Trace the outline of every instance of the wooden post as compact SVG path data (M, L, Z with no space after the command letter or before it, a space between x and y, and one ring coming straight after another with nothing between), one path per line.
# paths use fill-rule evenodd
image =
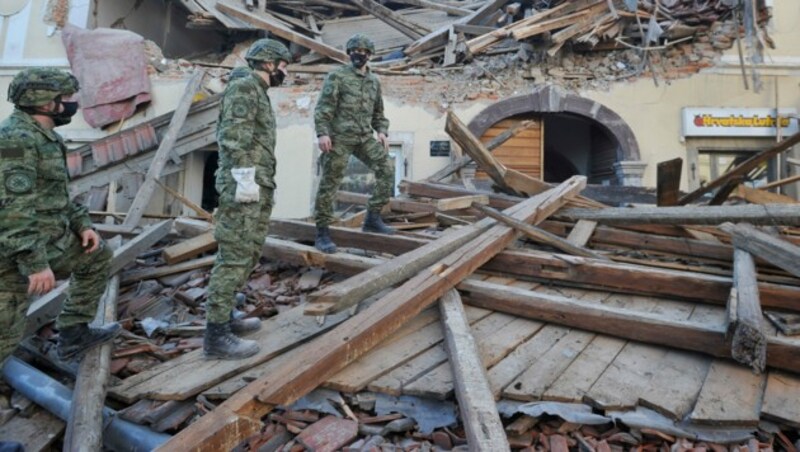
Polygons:
M482 451L489 452L509 450L509 443L496 407L493 394L464 310L459 294L455 289L451 289L442 296L439 303L439 308L449 360L453 372L455 392L470 451Z
M682 158L678 158L667 161L658 163L657 168L657 206L668 206L677 205L680 194L679 190L682 167Z
M731 342L731 356L737 361L751 367L755 372L760 373L765 370L767 356L767 338L762 326L763 316L760 305L755 266L752 256L746 251L736 248L734 252L734 268L733 285L727 308L727 336Z
M700 206L647 207L590 209L582 208L563 209L557 216L573 220L590 220L605 224L664 224L679 225L698 224L717 225L727 222L745 222L753 224L776 225L786 225L793 226L800 225L800 216L796 205L769 204L765 205Z
M80 363L76 379L68 425L64 441L64 450L75 451L96 451L102 449L103 427L103 412L108 382L111 357L112 343L107 343L87 351ZM115 321L117 313L117 301L119 286L119 275L114 275L110 280L104 297L98 308L97 320L102 324Z
M123 223L127 227L133 228L137 226L143 215L157 185L157 181L160 177L186 118L194 96L202 80L204 73L203 69L197 69L187 84L183 95L174 112L168 128L149 167L144 183L140 187Z
M425 27L415 23L396 13L390 9L372 0L349 0L365 12L374 16L388 25L414 40L418 39L432 31Z

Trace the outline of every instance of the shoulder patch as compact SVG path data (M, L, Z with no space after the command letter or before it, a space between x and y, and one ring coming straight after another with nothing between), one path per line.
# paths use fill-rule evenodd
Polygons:
M33 189L35 181L34 180L34 175L29 171L21 169L12 169L7 171L3 174L4 186L7 192L13 194L23 194L30 193Z
M24 157L24 150L20 148L0 148L0 158L7 159L18 159Z
M231 107L231 113L234 118L247 118L249 111L249 107L240 102L236 102Z

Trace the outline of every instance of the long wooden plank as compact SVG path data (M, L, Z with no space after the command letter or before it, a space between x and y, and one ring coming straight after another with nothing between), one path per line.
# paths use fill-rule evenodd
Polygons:
M793 426L795 428L800 428L800 406L797 402L800 398L800 376L774 370L769 372L767 379L761 410L762 416L783 423Z
M516 220L487 206L475 204L472 207L488 216L504 223L518 230L530 238L541 243L552 246L567 253L578 256L590 257L601 260L609 260L608 258L593 251L580 246L576 246L568 241L546 231Z
M597 222L586 220L579 220L569 234L566 240L576 246L585 247L591 238L595 231L597 226Z
M436 48L445 46L447 42L451 25L468 25L476 23L499 8L506 3L506 0L490 0L479 9L467 16L462 17L452 24L441 27L409 45L404 52L408 56L416 55Z
M146 228L136 237L115 250L110 267L110 274L114 274L131 262L140 254L167 235L171 229L172 221L166 220L150 226ZM27 312L25 335L31 334L58 314L65 299L69 283L65 282L44 296L34 301L30 306Z
M173 265L185 261L205 252L211 251L217 249L217 244L211 231L189 239L164 249L162 256L168 265Z
M434 263L485 232L496 223L493 219L484 219L473 225L461 228L445 235L441 238L372 269L366 271L343 282L329 286L313 294L310 299L305 311L307 315L321 315L340 311L377 292L407 279L424 268ZM507 210L506 214L512 214L518 211L519 206L513 206Z
M679 298L705 303L721 305L726 305L732 281L731 277L710 275L684 270L661 269L634 264L600 261L592 259L532 251L505 250L483 266L482 270L502 273L515 277L551 280L554 284L573 285L617 292ZM373 265L374 259L340 253L327 255L306 246L269 238L266 243L270 245L265 254L301 265L324 266L330 270L345 274L354 274ZM405 252L426 243L424 239L398 236L381 236L381 240L372 240L373 235L340 228L330 228L335 240L343 246L353 247L397 254ZM772 283L758 283L762 307L794 311L800 310L800 288ZM284 222L279 225L281 235L301 240L314 240L314 225L297 222ZM697 241L683 244L688 249L696 245Z
M109 388L109 393L116 398L130 403L143 398L159 400L184 400L232 376L266 361L286 350L339 324L349 316L347 312L327 317L323 325L319 325L315 319L302 315L303 306L299 306L263 321L261 330L248 336L249 339L257 341L261 347L259 353L245 360L205 360L202 350L196 350L132 376Z
M760 307L755 266L752 255L746 251L736 248L734 259L734 284L728 304L727 333L731 340L731 355L733 359L752 368L755 372L760 373L764 371L766 363L767 341L763 325L764 318Z
M694 191L686 195L679 200L679 204L684 205L698 199L704 194L716 188L724 185L731 180L745 175L762 163L793 147L795 144L800 143L800 132L782 141L775 146L759 153L746 160L731 170Z
M571 220L590 220L605 224L671 224L675 225L692 224L718 225L727 222L744 222L761 225L800 225L800 215L796 206L777 204L765 205L695 206L660 207L611 208L595 209L564 209L557 216Z
M81 360L76 378L68 425L64 440L64 450L101 450L103 443L103 410L105 406L105 402L113 344L107 343L89 350ZM101 325L115 321L117 314L117 300L119 289L119 275L114 275L110 280L104 296L98 307L98 312L95 320Z
M468 444L471 450L490 452L509 449L510 447L488 383L483 361L471 333L470 328L460 297L455 289L450 289L440 300L439 306L445 333L445 339L455 382L456 394Z
M746 223L734 224L724 223L719 228L731 235L734 246L747 251L776 266L785 270L795 276L800 278L800 247L788 241L766 233Z
M252 13L240 7L227 2L218 1L216 7L221 11L246 23L260 29L265 29L276 35L340 62L345 64L349 63L349 58L345 53L322 42L309 38L290 29L278 22Z
M715 360L712 364L690 418L694 422L718 425L731 425L754 426L759 423L762 396L766 381L766 375L757 375L747 368L733 363L721 360Z
M481 236L411 279L331 332L320 337L314 352L300 358L272 374L254 382L164 444L160 450L218 450L231 448L242 438L260 430L260 417L272 410L274 406L291 403L313 389L375 346L486 262L516 238L516 232L498 224ZM544 220L551 212L564 204L564 198L578 193L585 183L585 177L569 181L552 190L523 202L517 218L538 223Z
M170 155L179 133L186 119L196 91L199 87L205 73L202 69L196 69L186 86L185 90L173 114L166 132L163 137L149 167L143 183L139 188L122 225L133 228L138 225L144 213L157 186L157 181L160 177Z
M215 258L213 255L179 263L174 265L134 269L121 273L121 283L123 285L149 279L153 279L197 269L209 267L213 265Z
M469 304L485 308L558 324L635 340L642 342L667 346L698 352L717 357L730 358L730 348L726 339L724 327L720 325L707 325L699 322L679 321L657 314L632 312L628 310L593 304L578 300L521 290L489 283L468 280L459 285L459 290L465 293L465 298ZM794 371L800 370L800 361L791 358L791 353L800 353L800 340L771 337L768 344L767 366Z

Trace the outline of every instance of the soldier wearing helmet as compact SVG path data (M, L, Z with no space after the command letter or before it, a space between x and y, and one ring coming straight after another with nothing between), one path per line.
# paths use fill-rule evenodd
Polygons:
M374 51L374 43L366 36L360 33L352 36L346 43L346 50L352 63L339 68L328 74L317 102L315 113L315 125L323 169L315 204L315 218L317 229L315 247L326 253L336 252L336 247L330 237L329 226L334 220L333 203L335 195L343 178L349 157L353 155L371 169L375 176L375 187L368 203L368 213L361 229L367 232L393 234L394 230L383 223L380 214L381 209L388 203L393 190L394 171L388 157L388 132L389 122L385 115L379 79L371 72L366 64Z
M121 328L115 323L97 329L87 325L95 316L99 300L105 290L112 254L94 230L86 208L69 200L67 187L66 148L62 139L53 129L69 122L79 107L74 97L79 88L78 81L70 73L54 68L29 68L19 72L9 85L8 100L16 106L14 112L0 124L0 363L8 357L22 337L30 295L42 295L54 289L56 278L70 277L69 294L55 323L60 332L56 351L61 359L71 359L92 346L111 340Z
M221 102L217 128L217 138L219 149L219 167L216 174L216 188L219 195L219 204L215 219L215 237L220 247L209 280L209 296L206 308L207 325L204 337L204 356L213 359L243 359L260 351L256 341L242 339L238 336L260 329L259 319L234 319L233 314L236 292L242 288L260 256L267 233L273 202L274 180L276 164L275 155L276 127L274 114L267 89L281 85L287 73L286 68L291 58L287 48L279 41L272 39L259 39L252 44L245 56L250 70L232 71Z

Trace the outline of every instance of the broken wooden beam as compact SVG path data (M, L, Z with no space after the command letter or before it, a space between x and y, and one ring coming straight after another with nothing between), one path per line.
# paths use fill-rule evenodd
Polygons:
M64 440L64 450L101 450L103 443L103 412L108 382L111 357L112 343L107 343L87 351L79 365L75 384L67 429ZM117 301L119 289L119 275L114 275L109 281L105 294L99 305L96 320L101 324L115 322L117 314Z
M753 156L726 173L711 181L694 191L686 195L679 200L679 204L684 205L696 200L706 193L716 188L724 185L734 179L745 175L755 168L763 162L768 160L791 148L798 143L800 143L800 133L797 133L774 146Z
M490 452L510 449L481 358L459 295L455 289L451 289L442 296L439 302L439 310L444 333L444 338L454 379L455 392L467 440L470 450Z
M455 25L474 25L495 11L507 2L505 0L490 0L474 12L467 16L462 17L453 23L442 27L432 32L412 43L404 50L404 53L409 56L417 55L446 45L451 27Z
M736 248L734 256L734 268L733 285L727 306L726 335L731 342L731 355L733 359L752 368L757 373L761 373L765 370L767 347L767 339L763 326L763 316L760 305L755 266L752 256L746 251Z
M720 229L731 235L734 246L747 251L769 263L786 271L795 276L800 278L800 247L788 241L764 232L746 223L736 224L726 223L721 225Z
M727 222L744 222L760 225L788 225L795 226L800 225L800 215L795 205L769 204L765 205L696 206L653 207L645 206L630 208L612 208L594 209L574 208L561 210L556 216L575 221L583 219L605 224L660 224L683 225L693 224L718 225Z
M488 216L504 223L518 230L528 237L537 242L551 246L572 255L589 257L601 260L610 260L606 257L582 246L576 246L564 239L556 235L541 229L516 220L508 216L489 207L478 204L474 204L472 207Z
M678 201L680 197L680 182L682 171L682 158L677 158L667 161L658 163L657 168L657 206L671 206L678 205Z
M535 251L505 250L496 256L481 268L488 272L500 272L511 277L548 281L556 284L622 292L632 294L672 297L725 306L733 280L730 276L709 275L685 270L663 269L635 264L603 261L587 258ZM348 275L352 275L370 267L379 260L339 253L329 255L319 252L314 248L290 242L268 238L265 243L264 256L301 265L324 267L331 271ZM382 236L380 241L373 240L373 234L339 228L331 228L332 236L341 246L359 248L393 254L401 254L417 248L428 242L424 239L399 236ZM797 302L800 297L800 288L787 285L761 282L759 288L763 307L799 312L800 306ZM280 235L298 240L313 241L315 232L313 224L284 220L272 224L271 231L280 229ZM698 245L700 241L690 240L685 244L688 249ZM679 246L680 242L676 242L671 246ZM632 238L633 243L640 239Z
M699 352L712 356L730 358L731 352L724 325L716 326L701 322L674 319L656 314L634 311L577 299L541 293L508 286L470 280L458 285L464 299L470 305L505 313L637 341ZM770 337L768 341L767 366L796 372L800 371L800 360L796 359L800 346L797 341L778 337Z
M165 262L169 265L173 265L187 260L206 252L215 250L218 247L212 231L205 233L181 242L164 249L162 252L162 256Z
M330 332L314 340L315 347L305 356L292 360L268 375L253 382L168 441L158 450L228 450L235 446L244 438L259 431L262 426L260 418L276 406L290 404L309 392L375 346L397 330L504 248L517 237L517 232L503 225L495 225L488 231L432 266L424 270ZM542 205L564 204L563 193L559 188L522 202L516 215L517 219L543 221L546 216L541 213Z
M485 144L486 149L490 152L503 144L509 139L537 124L537 121L525 120L515 124ZM462 156L449 164L444 168L438 171L426 179L434 182L439 181L456 172L473 161L472 156Z
M415 23L379 3L372 0L349 0L363 11L374 16L385 23L413 40L419 39L432 31L421 25Z
M185 90L173 114L166 132L162 139L149 167L143 183L139 188L122 225L132 228L137 226L149 204L163 170L170 155L174 155L172 151L180 130L185 122L195 94L201 83L205 72L201 69L196 69L186 86Z
M276 21L257 15L242 8L229 3L217 2L216 7L222 12L257 28L267 30L276 35L342 63L349 64L349 57L342 51L319 41L307 37L288 28L284 25Z
M321 315L339 311L355 304L367 297L384 289L407 279L465 245L487 231L497 223L493 220L485 219L473 225L456 230L436 240L340 283L331 285L311 295L305 311L306 315ZM562 204L564 199L578 194L585 184L585 177L574 177L559 186L559 196L550 199L554 201L542 201L537 218L540 222ZM508 208L508 213L513 214L519 210L519 205Z

